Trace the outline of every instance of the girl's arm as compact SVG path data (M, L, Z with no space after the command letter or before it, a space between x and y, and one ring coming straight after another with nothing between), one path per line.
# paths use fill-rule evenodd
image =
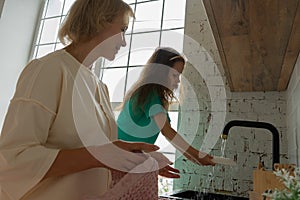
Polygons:
M169 142L187 158L195 163L203 165L215 165L215 164L212 160L212 156L203 152L198 151L198 150L191 146L173 129L170 124L166 119L166 114L164 113L159 113L154 116L154 119L156 123L160 129L162 134L167 138Z

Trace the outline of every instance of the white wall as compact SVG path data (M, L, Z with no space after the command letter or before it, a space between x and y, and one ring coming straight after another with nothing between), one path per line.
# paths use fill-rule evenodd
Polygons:
M36 26L36 24L40 9L42 4L42 0L6 0L4 4L2 15L0 19L0 89L0 130L2 127L3 122L10 100L14 93L15 88L18 76L28 61Z
M185 34L194 39L194 42L185 39L184 52L190 62L192 61L194 69L189 66L185 69L183 76L189 81L181 81L184 89L180 115L183 116L179 122L179 133L195 147L198 148L202 147L206 142L217 141L210 153L217 156L221 156L221 141L219 138L225 124L232 120L241 120L267 122L272 124L278 129L280 136L280 163L286 163L290 162L287 155L288 150L286 116L286 92L238 92L231 93L226 83L226 79L219 54L207 16L202 1L196 0L188 0L187 5L185 30ZM272 168L272 134L267 130L235 127L230 130L225 150L225 157L232 158L237 162L237 167L231 167L220 165L215 166L214 169L210 166L206 167L193 164L177 154L175 165L181 172L181 178L174 180L174 189L189 189L193 190L206 188L212 191L224 191L239 196L248 196L248 192L253 189L253 170L257 168L261 156L268 170ZM300 67L298 67L298 74L297 78L298 84L298 97L292 99L298 108L297 117L293 122L300 121L300 102L295 100L300 98ZM192 103L198 102L200 108L195 108ZM202 48L197 48L191 43L198 43ZM225 114L225 119L220 117L222 113ZM213 178L209 186L208 179ZM191 86L187 86L185 82L189 82ZM195 132L195 124L199 126ZM210 127L214 127L214 131L210 131ZM298 133L300 132L300 128L298 124ZM210 137L210 141L205 139ZM202 78L198 77L201 73ZM197 95L192 96L193 92ZM200 112L200 119L198 116ZM225 84L221 81L224 80Z
M299 149L300 141L300 55L299 53L297 62L296 62L292 76L290 80L287 92L287 122L288 146L288 154L290 159L290 163L297 164L299 167L300 163L300 147Z

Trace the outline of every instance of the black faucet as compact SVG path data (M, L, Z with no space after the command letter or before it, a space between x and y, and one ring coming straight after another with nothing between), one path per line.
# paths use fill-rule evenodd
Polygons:
M279 147L280 149L279 142L279 133L278 131L272 124L264 122L248 121L234 120L229 122L224 126L223 132L221 136L222 139L227 139L229 132L230 128L234 127L232 126L248 127L257 128L261 128L269 130L272 133L273 137L273 143L272 147L273 155L272 168L274 171L274 165L275 163L279 163L280 158L279 157Z

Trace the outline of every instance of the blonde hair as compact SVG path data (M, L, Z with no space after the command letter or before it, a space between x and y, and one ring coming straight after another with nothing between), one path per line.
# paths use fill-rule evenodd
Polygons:
M68 14L59 30L58 36L60 40L63 44L69 44L73 42L76 43L82 40L90 38L94 36L100 31L107 27L108 24L112 22L115 17L122 13L131 17L134 17L134 14L130 6L122 0L76 0L70 9Z

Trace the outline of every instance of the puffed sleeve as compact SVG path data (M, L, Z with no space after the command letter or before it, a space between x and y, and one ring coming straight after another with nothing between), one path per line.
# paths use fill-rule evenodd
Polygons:
M59 149L48 148L46 144L51 124L55 118L56 110L60 93L61 76L59 71L52 68L43 66L37 60L29 64L23 71L19 79L14 97L11 101L4 123L0 140L0 184L2 191L12 199L21 199L25 194L29 193L39 183L51 166L57 155Z
M149 95L150 97L147 103L144 107L144 109L145 115L149 118L150 118L160 113L165 113L167 117L167 119L170 123L170 118L168 113L165 108L164 108L160 99L158 95L154 93L150 94L152 95Z

